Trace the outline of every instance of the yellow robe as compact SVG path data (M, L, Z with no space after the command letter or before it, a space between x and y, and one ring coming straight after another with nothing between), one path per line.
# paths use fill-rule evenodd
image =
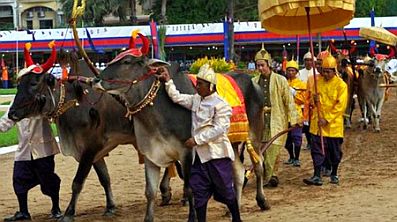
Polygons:
M343 138L344 134L343 114L344 114L346 108L348 97L348 92L346 83L340 78L336 76L331 79L332 80L327 81L321 76L318 77L317 87L319 96L320 106L320 117L326 119L328 123L326 126L321 127L323 137ZM313 96L310 96L310 103L313 108L312 114L311 116L310 133L317 135L320 135L318 124L318 117L316 107L314 103ZM314 92L314 90L312 89L309 91Z
M305 96L306 87L306 83L297 78L293 79L288 81L289 86L295 89L296 91L296 95L294 96L295 106L298 114L300 118L303 118L302 107L303 103L304 105L306 94Z
M271 128L270 136L273 137L278 133L288 128L289 121L293 126L301 121L299 116L295 107L294 99L290 91L288 83L285 77L273 72L270 77L270 93L271 109L271 113L270 130ZM286 134L276 139L273 144L275 144L284 146L286 139ZM256 76L251 80L256 83L260 82L258 81L260 76ZM268 122L264 124L269 124Z
M264 123L266 124L270 124L270 137L274 137L278 133L288 128L289 121L293 126L301 121L295 107L294 99L290 91L288 83L285 77L282 76L273 72L270 77L270 87L269 85L270 93L269 91L271 106L271 118L270 123ZM266 151L264 155L265 173L265 182L268 182L272 176L276 176L277 166L278 159L280 151L286 142L287 134L284 134L274 141L272 145ZM260 76L255 76L252 81L258 84Z

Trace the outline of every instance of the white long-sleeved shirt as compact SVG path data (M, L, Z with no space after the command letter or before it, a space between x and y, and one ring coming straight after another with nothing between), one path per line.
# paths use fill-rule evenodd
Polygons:
M233 149L227 135L230 125L230 118L232 114L232 110L229 104L222 99L216 92L204 98L197 94L192 95L186 94L182 94L177 90L175 85L172 80L165 83L167 93L172 100L174 102L192 111L192 130L191 128L192 135L197 144L197 146L193 148L193 156L197 152L202 163L204 163L213 159L228 158L234 160L235 156L234 155Z
M305 68L304 68L300 70L299 69L299 73L298 78L305 83L307 83L308 78L313 75L313 68L312 68L309 70ZM317 69L316 71L315 71L317 75L318 73Z
M39 116L37 117L26 118L16 123L12 120L8 118L8 110L4 116L0 118L0 132L5 132L9 130L16 124L18 132L18 139L19 141L17 149L15 153L15 161L27 161L42 158L60 153L58 145L54 137L48 120Z

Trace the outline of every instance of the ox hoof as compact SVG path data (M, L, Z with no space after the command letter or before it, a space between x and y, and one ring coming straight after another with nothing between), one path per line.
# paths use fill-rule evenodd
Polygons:
M58 218L58 222L73 222L74 220L74 216L64 216L59 219Z
M172 195L170 192L169 195L163 196L162 197L162 203L161 201L160 206L163 206L170 205L171 197L172 199Z
M375 131L376 133L380 133L380 128L376 128Z
M267 199L258 199L257 197L257 202L258 206L262 209L260 210L267 211L265 210L270 210L271 206L270 208L270 204L265 200Z
M116 211L116 207L109 207L111 208L107 208L103 215L104 216L108 216L109 217L114 215Z

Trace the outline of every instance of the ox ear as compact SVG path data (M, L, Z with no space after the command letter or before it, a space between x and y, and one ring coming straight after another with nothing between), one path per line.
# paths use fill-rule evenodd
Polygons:
M84 90L79 81L74 81L72 85L74 89L74 91L79 102L80 101L81 101L84 94Z
M54 88L55 87L56 79L52 74L45 74L44 76L44 80L46 83L50 88Z

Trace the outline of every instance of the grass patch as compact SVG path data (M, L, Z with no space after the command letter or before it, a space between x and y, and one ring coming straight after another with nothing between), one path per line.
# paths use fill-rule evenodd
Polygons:
M17 91L17 88L12 88L8 89L0 89L0 95L15 95Z
M7 101L7 102L0 103L0 105L10 105L11 101Z
M13 126L9 131L2 133L4 132L0 132L0 148L3 147L18 144L18 134L16 126ZM52 132L53 130L53 135L57 136L56 124L51 124ZM5 112L0 111L0 115L1 117L3 116Z

